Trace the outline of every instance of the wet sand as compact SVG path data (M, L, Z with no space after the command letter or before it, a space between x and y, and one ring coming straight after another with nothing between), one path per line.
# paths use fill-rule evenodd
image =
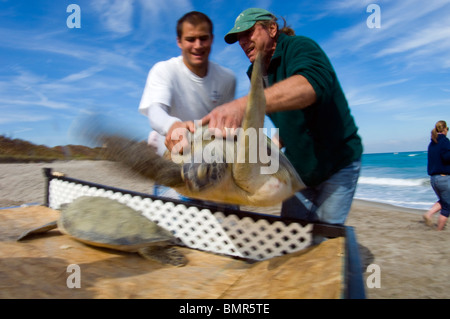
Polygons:
M370 283L374 283L373 277L374 273L365 271L371 263L380 267L380 288L366 288L367 298L448 298L446 293L450 288L450 275L447 270L450 259L450 234L448 227L440 232L426 226L421 217L422 211L363 201L355 200L348 218L346 225L354 227L359 245L364 275ZM42 170L45 166L57 171L62 172L71 177L115 187L148 193L152 191L152 182L125 171L116 169L114 163L103 161L60 161L52 163L11 164L0 164L0 208L30 204L44 204L45 180ZM276 206L266 213L277 213ZM434 220L436 224L437 215Z

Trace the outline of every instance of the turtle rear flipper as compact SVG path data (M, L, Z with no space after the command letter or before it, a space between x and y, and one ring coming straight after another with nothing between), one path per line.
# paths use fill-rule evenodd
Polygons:
M259 53L253 65L251 80L251 88L248 96L248 100L242 124L242 130L237 138L237 159L233 166L233 177L237 185L243 189L251 193L259 186L255 181L255 177L260 175L260 156L256 156L257 164L251 160L252 156L262 154L258 150L259 147L267 147L266 139L261 137L262 132L260 131L264 126L264 118L266 110L266 101L264 93L263 77L262 54ZM247 133L254 131L257 143L250 141L250 137L247 138Z
M163 264L168 264L179 267L187 265L187 260L185 256L175 247L171 246L160 246L156 245L154 246L150 246L144 247L139 249L138 252L141 256L147 259L159 262Z
M37 234L39 234L47 232L56 228L57 228L57 221L53 221L42 226L25 231L22 235L18 237L17 241L20 241L28 238Z

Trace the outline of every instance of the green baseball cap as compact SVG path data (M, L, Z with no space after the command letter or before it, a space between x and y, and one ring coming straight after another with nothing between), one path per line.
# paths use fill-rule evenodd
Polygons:
M234 27L226 34L224 38L227 43L231 44L235 43L238 39L237 38L237 34L248 30L254 26L257 21L273 20L274 15L268 11L264 9L256 8L250 8L245 10L239 15L235 21Z

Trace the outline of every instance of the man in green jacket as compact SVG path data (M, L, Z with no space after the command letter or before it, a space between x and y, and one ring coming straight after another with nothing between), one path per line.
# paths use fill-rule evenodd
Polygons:
M259 51L263 51L264 67L267 72L265 95L267 104L266 112L278 129L280 141L285 150L285 154L295 167L303 181L308 187L282 203L281 217L321 221L333 224L344 224L351 206L361 166L362 143L346 99L335 72L327 56L314 40L301 36L295 36L293 30L287 27L279 28L276 17L267 10L252 8L244 11L239 15L232 30L225 37L225 41L230 44L238 42L252 64ZM247 96L238 99L218 107L202 119L202 123L219 129L240 127L247 102ZM248 72L250 76L252 69L251 65Z

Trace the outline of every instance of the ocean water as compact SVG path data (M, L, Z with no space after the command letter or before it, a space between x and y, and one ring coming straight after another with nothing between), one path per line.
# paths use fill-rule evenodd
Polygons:
M356 191L355 198L371 201L390 204L396 206L426 210L430 208L435 202L437 198L431 187L429 177L427 173L427 151L414 152L384 153L376 154L364 154L362 158L362 165L361 172Z

